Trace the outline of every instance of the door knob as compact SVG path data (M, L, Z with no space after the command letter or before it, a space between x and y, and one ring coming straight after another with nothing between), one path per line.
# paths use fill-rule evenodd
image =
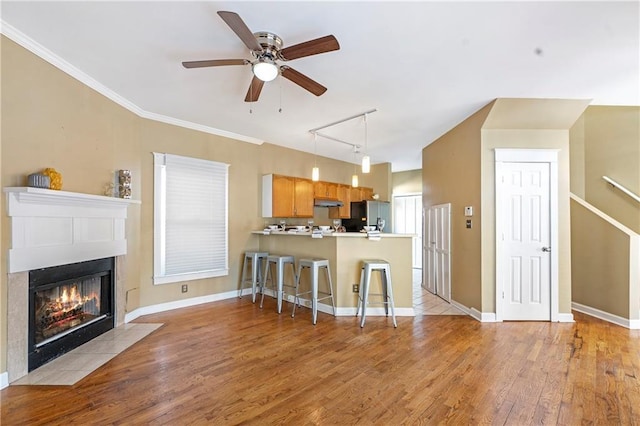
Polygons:
M542 251L545 252L551 252L551 247L542 247Z

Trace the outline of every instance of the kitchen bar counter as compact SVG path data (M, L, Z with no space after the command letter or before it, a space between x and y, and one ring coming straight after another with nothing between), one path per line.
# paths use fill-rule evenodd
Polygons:
M259 249L273 254L293 255L297 261L302 258L324 258L330 261L337 315L342 316L355 315L357 303L357 293L353 292L353 285L360 282L361 259L383 259L390 263L396 316L413 316L412 265L412 235L382 233L379 240L368 239L366 233L338 233L332 232L323 234L323 238L312 238L310 232L254 231L259 239ZM384 315L383 307L369 306L366 315ZM379 274L375 273L371 293L380 293ZM331 313L331 305L322 305L324 301L319 304L319 311ZM301 281L301 287L307 287L309 274L305 272ZM321 289L324 280L321 273Z

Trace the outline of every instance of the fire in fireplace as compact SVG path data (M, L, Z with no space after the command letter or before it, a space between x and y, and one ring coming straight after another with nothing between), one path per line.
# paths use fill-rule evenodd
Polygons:
M102 259L30 271L29 276L30 305L29 344L29 371L69 351L114 327L114 258Z
M39 345L51 338L80 326L100 317L100 296L101 280L98 276L88 279L54 287L46 290L35 291L35 344Z

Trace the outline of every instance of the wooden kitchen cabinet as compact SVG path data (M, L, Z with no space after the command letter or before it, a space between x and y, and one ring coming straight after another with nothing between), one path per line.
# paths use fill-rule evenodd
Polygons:
M356 202L368 200L373 200L373 188L363 187L359 187L355 188L351 187L350 192L351 201Z
M373 200L373 188L362 187L361 190L361 200L364 201L369 200Z
M329 182L319 181L314 183L314 196L317 198L331 198L333 199L338 198L338 184Z
M262 213L263 217L287 218L298 217L313 217L313 183L311 180L280 175L270 174L263 176Z
M329 218L336 219L349 219L350 217L351 188L349 185L339 184L337 186L337 199L343 202L343 207L329 207Z
M307 179L295 178L294 185L294 217L313 217L314 211L313 212L314 204L314 188L313 181Z

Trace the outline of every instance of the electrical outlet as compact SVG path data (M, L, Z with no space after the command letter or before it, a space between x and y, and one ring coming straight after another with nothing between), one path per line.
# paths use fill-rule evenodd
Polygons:
M181 288L182 293L184 293L188 292L188 286L187 284L183 284Z
M357 293L359 292L359 283L358 285L357 283L352 285L352 292Z

